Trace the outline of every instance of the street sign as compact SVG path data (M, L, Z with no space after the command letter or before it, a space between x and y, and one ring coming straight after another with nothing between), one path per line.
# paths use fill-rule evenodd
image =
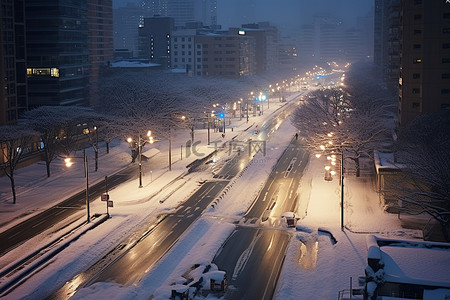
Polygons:
M108 200L107 204L108 202L108 207L113 207L113 201L112 200Z
M101 196L101 201L108 201L109 199L109 194L103 193Z

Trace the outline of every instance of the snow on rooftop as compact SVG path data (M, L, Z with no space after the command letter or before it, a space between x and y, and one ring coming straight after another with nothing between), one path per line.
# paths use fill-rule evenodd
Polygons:
M390 152L386 152L374 151L374 156L375 166L377 170L377 174L380 169L398 169L403 167L403 165L399 163L395 162L394 153Z
M137 68L148 67L152 67L161 66L158 64L150 63L146 63L139 61L116 61L118 62L113 62L111 63L111 67L116 68Z
M397 282L424 285L444 287L450 288L450 249L446 248L429 248L420 246L416 247L407 245L401 247L397 246L384 246L380 247L382 260L385 264L385 279L390 282Z

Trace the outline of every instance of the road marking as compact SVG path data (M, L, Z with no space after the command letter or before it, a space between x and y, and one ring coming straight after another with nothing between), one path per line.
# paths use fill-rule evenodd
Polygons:
M258 232L258 234L252 241L247 249L242 253L237 262L232 276L232 280L236 280L236 279L245 267L250 257L256 243L258 241L262 234Z

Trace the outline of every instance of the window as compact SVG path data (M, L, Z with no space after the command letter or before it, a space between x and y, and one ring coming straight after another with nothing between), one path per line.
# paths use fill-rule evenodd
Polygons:
M441 94L443 95L446 94L444 95L449 94L450 94L450 89L441 89Z
M413 102L412 104L412 108L420 108L420 103L418 102Z
M414 4L417 5L418 5L422 4L422 0L414 0Z
M412 91L413 94L420 94L420 89L418 88L413 88Z
M450 58L443 58L442 61L443 64L449 64L450 62Z
M420 73L413 73L413 79L419 79L420 77Z
M421 48L421 44L414 44L413 47L415 49L420 49Z
M450 79L450 73L443 73L441 76L442 79Z
M443 28L442 31L443 34L450 34L450 28Z
M444 13L443 16L444 19L450 19L450 13Z
M419 58L415 58L413 61L414 64L422 63L422 60Z
M422 19L422 15L420 14L415 14L414 16L414 20L421 20Z
M443 49L450 49L450 43L443 43L442 46Z
M422 32L423 31L419 29L415 29L414 32L415 35L420 35Z
M201 51L197 51L197 55L201 55Z

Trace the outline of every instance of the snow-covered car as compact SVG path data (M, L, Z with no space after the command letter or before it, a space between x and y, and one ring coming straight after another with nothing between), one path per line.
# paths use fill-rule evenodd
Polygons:
M295 227L296 225L296 221L295 214L292 212L284 212L281 217L283 221L287 227Z

